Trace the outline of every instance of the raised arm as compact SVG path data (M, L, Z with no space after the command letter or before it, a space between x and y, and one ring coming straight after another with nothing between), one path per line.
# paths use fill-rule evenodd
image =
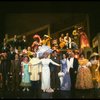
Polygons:
M59 66L61 65L55 62L50 59L50 62L54 65Z

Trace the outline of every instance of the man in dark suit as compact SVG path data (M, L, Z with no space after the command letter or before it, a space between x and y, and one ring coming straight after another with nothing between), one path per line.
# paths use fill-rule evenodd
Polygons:
M69 51L71 52L68 52L68 56L69 55L67 59L67 63L69 68L69 71L71 79L71 90L74 90L75 88L76 79L78 67L79 66L78 59L77 60L74 56L74 52L73 51Z
M53 88L55 90L59 90L60 86L60 80L58 76L58 72L60 71L60 67L54 65L50 63L49 67L50 65L51 78L51 88ZM54 62L59 63L60 63L60 60L58 54L56 50L54 50L51 56L51 58Z

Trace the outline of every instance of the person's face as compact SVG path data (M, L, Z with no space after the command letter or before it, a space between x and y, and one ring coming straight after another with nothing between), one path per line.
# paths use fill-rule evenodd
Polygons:
M67 36L70 34L66 33L66 37Z
M57 52L54 52L54 56L57 56Z
M65 34L61 34L61 37L65 36L63 35Z
M74 57L74 52L71 52L71 57Z
M14 34L14 38L17 38L16 34L15 36Z
M68 51L68 56L71 57L71 55L72 51Z
M80 58L84 58L84 57L83 53L80 57Z
M19 57L17 53L15 56L15 59L18 59Z
M30 49L32 48L28 47L28 51L32 50Z
M10 51L13 51L13 48L11 46Z
M23 39L27 38L25 37L27 36L23 36Z
M63 58L66 58L66 56L67 55L63 54Z
M28 61L28 57L26 57L25 56L24 61Z
M47 58L49 54L46 52L44 54L44 58Z

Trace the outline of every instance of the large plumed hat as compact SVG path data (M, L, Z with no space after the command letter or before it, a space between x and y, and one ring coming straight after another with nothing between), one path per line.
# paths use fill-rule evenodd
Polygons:
M33 39L38 38L40 39L40 36L37 34L36 33L33 37Z
M90 55L90 59L96 56L99 57L99 54L95 52L94 52Z

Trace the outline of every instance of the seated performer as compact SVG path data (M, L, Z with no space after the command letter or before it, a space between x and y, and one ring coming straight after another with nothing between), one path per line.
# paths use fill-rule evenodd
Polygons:
M44 34L43 39L41 42L42 45L46 45L50 47L50 40L53 38L49 37L51 36L45 35Z
M67 49L70 48L71 48L71 36L70 38L69 33L66 33L66 37L65 35L64 40L66 44L65 44Z
M62 33L59 39L59 43L60 41L59 45L62 50L65 46L64 35L63 33Z

